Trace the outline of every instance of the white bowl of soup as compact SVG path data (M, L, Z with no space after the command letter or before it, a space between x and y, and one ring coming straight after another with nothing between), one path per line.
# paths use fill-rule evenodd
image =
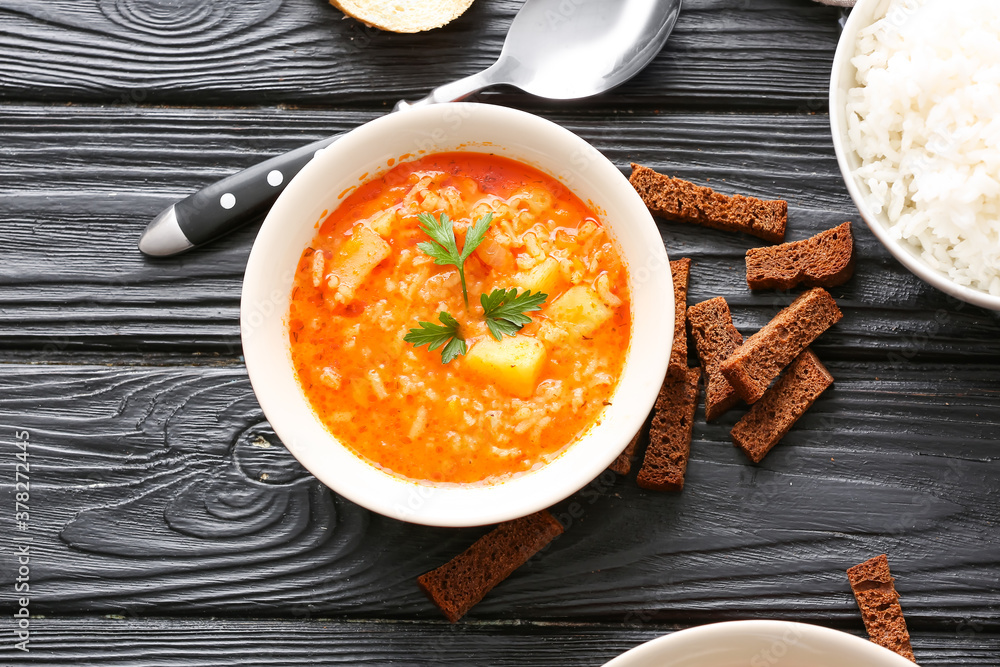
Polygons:
M267 419L292 454L321 481L347 499L386 516L426 525L457 526L486 525L530 514L566 498L601 474L642 426L663 381L670 352L674 317L671 275L664 246L650 214L620 171L589 144L562 127L530 114L496 106L463 103L431 106L388 115L352 131L320 153L290 182L263 223L249 258L242 295L241 332L249 378Z
M649 641L606 663L605 667L760 667L785 664L791 667L912 667L913 663L897 654L871 642L843 632L819 626L795 622L768 620L752 620L717 623L684 630Z

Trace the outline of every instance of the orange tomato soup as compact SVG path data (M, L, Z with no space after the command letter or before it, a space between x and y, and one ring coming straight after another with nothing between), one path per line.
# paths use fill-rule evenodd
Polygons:
M401 164L353 191L325 221L298 263L288 319L292 358L303 390L319 418L340 441L378 468L414 480L445 483L490 483L546 464L596 422L618 383L629 343L631 320L626 267L596 214L556 179L526 165L494 155L464 152L434 154ZM494 216L484 240L464 263L470 307L465 307L457 267L437 264L416 245L430 239L419 228L420 213L447 214L453 222L459 250L470 225L489 212ZM541 310L527 313L533 320L513 336L496 341L488 332L479 295L513 287L548 294ZM443 365L441 353L403 341L420 320L438 324L441 311L456 317L469 352Z

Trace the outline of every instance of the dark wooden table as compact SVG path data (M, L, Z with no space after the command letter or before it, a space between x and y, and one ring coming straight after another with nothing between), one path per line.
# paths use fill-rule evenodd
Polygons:
M416 36L370 30L318 0L0 0L0 406L1 664L198 665L354 664L596 666L639 643L683 627L731 619L780 617L864 633L843 570L878 553L888 552L921 665L1000 665L1000 322L995 314L950 299L910 275L858 224L856 277L833 291L846 316L814 346L837 382L761 465L751 465L727 440L739 410L708 426L699 408L685 490L679 495L650 493L609 472L557 509L567 533L497 588L457 626L446 623L415 586L415 576L448 560L484 531L424 528L376 516L330 493L292 459L264 422L242 364L237 326L241 277L257 225L185 256L154 261L139 255L135 241L149 219L174 200L243 166L385 114L399 98L414 98L493 62L519 1L480 0L450 27ZM582 135L624 170L632 160L725 191L789 200L791 241L858 216L836 168L826 114L827 78L838 33L838 11L803 0L688 0L668 46L644 73L611 94L572 104L547 103L510 89L480 94L479 100L534 111ZM743 252L758 240L659 221L668 253L694 259L689 304L724 294L743 333L753 332L790 299L786 294L748 292L743 281ZM28 442L30 518L16 525L18 443ZM30 597L30 653L15 650L19 597ZM31 582L28 594L14 591L19 575ZM27 576L16 559L28 546Z

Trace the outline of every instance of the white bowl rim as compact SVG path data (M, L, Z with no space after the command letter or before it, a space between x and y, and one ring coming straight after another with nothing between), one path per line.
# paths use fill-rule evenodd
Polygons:
M784 638L791 634L795 637L794 643L812 644L818 648L852 653L852 657L872 660L861 667L912 667L913 663L899 655L870 641L842 631L807 623L779 620L740 620L715 623L684 629L653 639L633 648L606 663L603 667L639 667L663 656L712 647L730 645L735 639ZM772 664L763 657L759 664ZM784 658L776 664L783 664L788 660ZM748 664L758 664L751 659ZM715 664L707 661L706 665Z
M981 290L957 284L945 274L933 268L911 250L890 236L881 216L874 214L868 207L864 196L867 190L856 176L849 162L852 153L846 133L845 101L841 91L842 72L855 70L850 61L855 54L857 32L872 21L872 15L877 5L885 0L858 0L847 19L836 49L832 67L829 91L829 114L834 147L839 167L850 195L867 225L878 239L902 265L918 277L948 295L980 307L993 310L1000 310L1000 296L995 296Z
M523 516L554 505L599 477L643 424L666 373L674 322L673 286L666 250L652 217L619 169L581 138L551 121L520 111L492 105L457 103L428 106L386 115L354 129L315 157L286 187L262 225L248 261L241 302L241 327L246 365L252 387L271 426L290 452L323 483L349 500L391 518L434 526L467 526L491 524ZM616 239L621 225L628 225L633 247L641 240L643 252L632 258L622 249L629 267L633 330L625 368L611 405L602 414L599 423L547 465L504 482L480 486L445 486L421 484L382 472L337 442L308 407L308 416L294 397L281 397L269 353L276 348L262 343L265 335L247 336L254 328L274 330L274 315L262 326L253 323L254 305L266 301L274 286L262 277L269 270L276 275L268 255L280 240L282 228L297 200L308 198L323 174L345 156L365 155L365 149L380 136L394 136L412 126L439 128L457 113L474 125L504 127L502 132L530 135L545 135L548 150L588 162L568 179L545 168L585 200L590 199ZM628 211L627 224L607 220L610 192L615 193L614 209ZM287 296L272 300L286 338ZM491 135L482 137L479 150L508 151ZM658 345L637 352L635 341L649 339L656 333ZM522 146L510 156L539 167ZM374 171L376 161L362 160L353 175ZM637 305L639 301L656 304L655 312L644 312ZM607 191L592 185L583 187L580 183L606 183ZM287 371L295 376L286 348ZM450 143L430 151L452 150ZM476 149L461 141L463 151ZM635 279L639 271L645 271L642 282ZM399 155L409 146L400 143ZM344 178L338 184L358 182Z

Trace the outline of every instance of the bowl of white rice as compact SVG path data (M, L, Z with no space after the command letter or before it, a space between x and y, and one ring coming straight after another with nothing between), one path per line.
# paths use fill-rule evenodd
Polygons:
M835 55L830 87L830 116L837 158L851 196L872 232L904 266L931 285L959 299L1000 311L1000 0L859 0L847 21Z

